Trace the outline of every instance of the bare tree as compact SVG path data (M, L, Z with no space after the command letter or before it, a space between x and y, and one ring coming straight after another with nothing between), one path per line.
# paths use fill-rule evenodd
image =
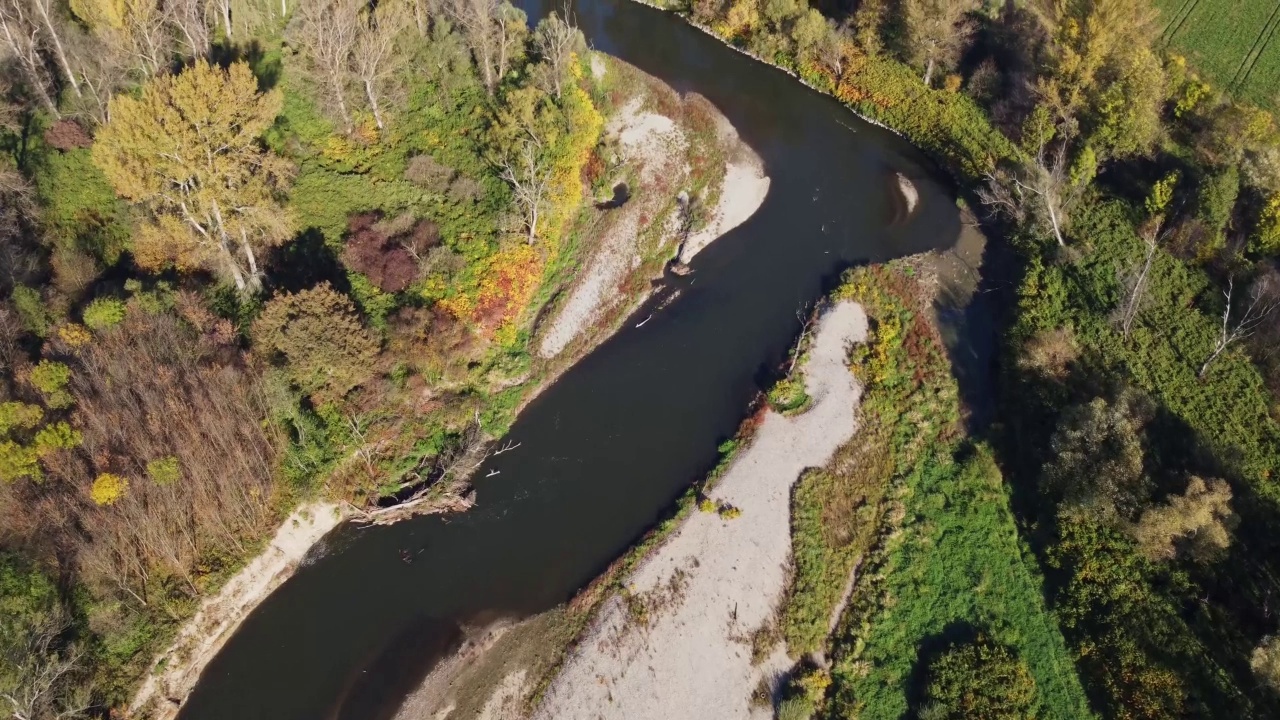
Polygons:
M290 41L306 59L315 80L335 105L345 129L350 130L352 123L346 97L350 77L349 72L352 53L357 44L360 6L359 0L316 0L302 3L297 7L289 28Z
M536 240L539 221L552 175L542 157L541 143L535 138L530 137L520 141L517 148L499 162L500 177L511 186L516 203L522 211L524 224L527 230L527 242L532 245Z
M1133 324L1140 311L1147 287L1150 271L1154 261L1161 236L1161 224L1157 219L1141 232L1141 237L1146 247L1140 271L1134 279L1130 288L1129 295L1121 312L1120 323L1124 340L1129 338Z
M427 37L430 31L433 11L433 6L436 0L408 0L410 13L414 24L420 36Z
M210 34L207 19L208 0L167 0L164 5L167 22L175 28L187 50L187 54L194 57L204 57L210 52Z
M0 697L8 707L8 714L15 720L36 720L44 718L66 719L84 717L91 706L83 687L77 688L76 675L80 672L84 653L77 645L59 649L59 640L71 627L70 615L60 605L40 614L38 619L19 630L25 637L11 647L4 647L6 656L0 658L6 665L9 682Z
M504 0L444 0L444 11L461 30L480 70L483 83L491 95L508 72L513 61L518 58L527 30L525 14Z
M1231 322L1234 288L1234 276L1228 276L1228 288L1224 291L1225 303L1218 335L1212 350L1198 372L1198 378L1203 379L1212 363L1231 345L1254 334L1267 319L1280 305L1280 297L1273 291L1271 276L1265 276L1254 283L1249 292L1248 304L1234 323Z
M61 117L51 94L51 82L40 54L40 29L25 0L0 0L0 46L3 50L0 60L11 60L19 66L26 82L25 89L32 95L55 117Z
M81 93L80 85L69 61L60 36L60 30L54 20L54 15L57 11L54 5L54 0L29 0L30 4L39 18L43 32L65 78L74 92L78 97Z
M564 83L569 76L573 55L586 46L585 40L580 30L554 12L540 22L535 29L533 39L535 48L542 61L539 67L539 80L544 90L558 99L562 97Z
M158 75L165 69L172 51L173 42L164 11L154 2L142 1L131 4L124 18L125 24L116 41L124 54L131 58L130 64L146 77Z
M222 24L225 37L229 40L233 38L232 10L232 0L213 0L208 6L208 12L213 15L216 15L218 21Z
M1078 199L1086 183L1072 176L1072 168L1068 154L1074 126L1070 120L1062 119L1058 125L1043 133L1033 142L1031 162L985 175L989 183L978 191L981 202L995 210L1005 213L1016 222L1021 222L1031 216L1046 224L1059 245L1065 247L1065 232L1069 211ZM1028 214L1028 207L1036 209L1034 215Z
M374 11L367 12L365 18L359 25L352 58L353 69L361 84L378 128L383 130L384 124L379 99L388 83L394 75L401 59L397 52L397 42L402 33L409 25L411 20L404 4L382 0Z

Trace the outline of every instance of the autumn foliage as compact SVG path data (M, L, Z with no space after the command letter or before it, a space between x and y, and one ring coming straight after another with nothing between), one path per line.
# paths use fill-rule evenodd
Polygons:
M363 325L351 300L325 283L307 290L279 295L269 302L254 325L253 335L259 351L270 357L280 357L290 377L300 391L311 396L320 404L338 400L371 376L379 349L379 342Z

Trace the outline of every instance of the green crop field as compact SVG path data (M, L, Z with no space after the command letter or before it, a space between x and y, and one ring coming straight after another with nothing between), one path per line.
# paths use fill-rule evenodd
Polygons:
M1280 107L1280 33L1280 2L1273 0L1155 0L1161 11L1162 40L1184 54L1212 85L1230 92L1239 98L1270 108Z

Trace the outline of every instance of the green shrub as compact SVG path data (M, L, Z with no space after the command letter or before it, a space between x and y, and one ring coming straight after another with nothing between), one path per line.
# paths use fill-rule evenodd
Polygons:
M82 315L84 324L94 330L101 331L108 329L122 322L126 313L125 302L112 298L99 298L88 304L84 309Z
M807 408L811 402L811 398L807 394L803 378L800 374L796 373L777 382L770 390L767 396L767 400L774 411L786 415L798 414Z
M74 400L65 388L70 379L71 372L68 366L59 362L48 360L41 360L29 373L28 378L32 386L38 390L48 405L53 408L64 408L70 406Z
M147 476L155 483L161 486L170 486L181 478L181 467L178 457L170 456L150 461L146 465Z
M983 634L965 644L953 644L928 665L924 700L918 712L919 720L969 720L973 718L988 720L1027 720L1038 715L1036 684L1026 665L1008 648L992 641Z
M793 696L780 701L777 711L777 720L809 720L816 710L814 703L805 696Z
M13 290L11 298L24 328L29 332L39 337L43 338L47 336L54 322L54 318L45 305L38 290L24 285L16 285Z

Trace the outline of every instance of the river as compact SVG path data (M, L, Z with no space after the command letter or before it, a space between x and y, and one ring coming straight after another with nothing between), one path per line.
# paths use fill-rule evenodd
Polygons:
M179 716L183 720L368 720L386 716L422 676L425 663L455 642L459 621L534 614L564 601L601 571L661 516L688 485L714 465L718 444L733 434L751 398L769 379L799 330L798 312L832 288L844 268L951 245L961 229L954 196L925 159L904 140L858 119L835 101L809 90L793 78L744 56L670 15L624 0L590 0L572 10L591 44L685 91L698 91L716 105L764 160L773 185L758 214L698 254L689 277L667 279L681 294L645 323L629 323L532 402L509 431L517 449L490 459L476 475L478 506L463 515L425 517L377 528L342 527L327 539L314 557L252 614L209 666ZM893 176L901 171L919 187L919 206L905 223ZM402 548L414 553L411 565L401 561ZM546 11L533 2L531 20Z

